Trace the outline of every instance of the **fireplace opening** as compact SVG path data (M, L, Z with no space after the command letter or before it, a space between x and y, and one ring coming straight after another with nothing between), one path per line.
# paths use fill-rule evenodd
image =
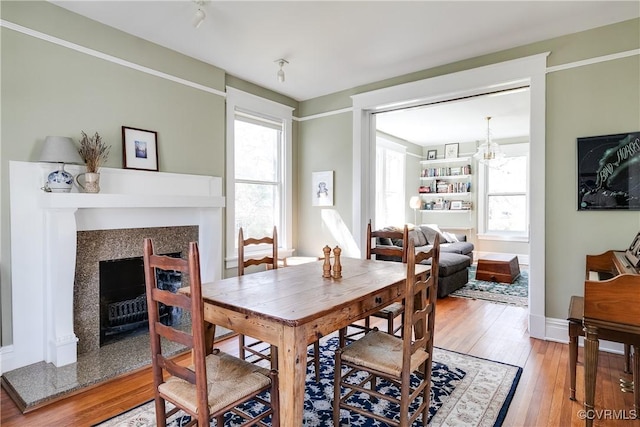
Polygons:
M99 261L100 329L100 341L98 345L102 346L127 337L148 332L148 315L144 274L144 265L142 257ZM156 270L156 277L159 288L175 292L182 286L182 276L180 271ZM176 324L181 318L181 310L176 307L166 306L161 304L159 308L162 322L168 325ZM181 256L181 252L163 254L176 258Z

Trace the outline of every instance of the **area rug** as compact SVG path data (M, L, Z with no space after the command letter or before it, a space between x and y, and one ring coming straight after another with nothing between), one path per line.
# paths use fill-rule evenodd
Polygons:
M475 279L476 273L476 265L469 267L469 282L461 288L450 294L450 296L463 298L484 300L496 303L513 305L521 307L528 307L528 285L529 279L527 270L522 270L520 275L513 284L500 283L478 280Z
M501 426L521 375L522 368L437 348L434 351L434 362L432 368L432 386L429 419L429 426L479 426L484 427ZM318 427L332 426L333 377L334 363L334 353L338 343L337 338L331 338L322 343L320 352L321 370L321 381L316 383L312 365L307 371L303 426ZM97 425L98 427L155 426L155 405L151 401ZM387 424L343 410L341 424L365 427L383 427ZM371 411L390 411L389 407L369 400L367 396L359 398L359 405ZM188 415L177 413L167 425L171 427L182 427L191 419ZM240 423L230 413L225 418L225 426L236 426ZM243 408L251 412L253 403L249 403ZM422 425L418 419L414 425ZM215 420L210 426L216 426Z

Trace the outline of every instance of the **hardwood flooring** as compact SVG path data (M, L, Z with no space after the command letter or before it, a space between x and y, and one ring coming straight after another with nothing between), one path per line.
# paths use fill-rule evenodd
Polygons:
M573 402L568 399L569 382L568 367L569 345L532 339L527 332L527 309L480 301L449 297L438 300L435 343L439 347L523 367L523 374L503 425L535 427L584 426L584 421L579 418L583 399L583 353L580 347L577 386L577 401ZM152 399L150 369L124 376L26 414L22 415L3 389L1 393L0 423L3 427L20 426L90 426ZM640 427L640 420L619 419L629 416L633 408L633 394L621 392L618 384L621 377L630 378L629 374L623 374L623 356L601 352L599 361L596 408L610 410L608 418L594 421L594 426L621 427ZM221 342L220 346L224 351L237 354L236 337ZM186 361L190 356L181 356Z

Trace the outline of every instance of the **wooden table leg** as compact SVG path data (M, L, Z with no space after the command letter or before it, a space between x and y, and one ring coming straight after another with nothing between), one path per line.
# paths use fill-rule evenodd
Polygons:
M593 426L595 395L596 374L597 372L599 346L598 333L597 327L585 325L584 329L585 333L585 395L584 408L586 413L585 422L585 426L589 427Z
M305 384L307 365L307 344L301 329L293 327L285 327L283 333L282 342L278 349L279 392L280 402L280 425L283 427L298 427L302 426L305 390Z

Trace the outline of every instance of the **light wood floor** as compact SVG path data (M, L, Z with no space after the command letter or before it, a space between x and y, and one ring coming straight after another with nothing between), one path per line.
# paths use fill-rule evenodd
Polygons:
M579 353L577 402L568 400L569 379L568 370L568 345L531 339L527 330L527 310L521 308L451 297L438 300L435 343L439 347L523 367L523 374L505 420L504 426L533 426L537 427L578 426L584 425L578 414L582 410L583 388L582 347ZM1 395L1 412L0 423L3 427L18 426L88 426L106 419L151 399L151 376L148 368L140 372L128 375L23 415L18 410L3 389ZM596 407L613 411L624 410L628 416L633 407L632 394L620 392L618 385L620 377L630 378L623 371L623 357L600 352ZM640 427L640 420L595 420L594 426L627 427ZM231 353L237 352L237 341L233 338L222 343L220 347Z

